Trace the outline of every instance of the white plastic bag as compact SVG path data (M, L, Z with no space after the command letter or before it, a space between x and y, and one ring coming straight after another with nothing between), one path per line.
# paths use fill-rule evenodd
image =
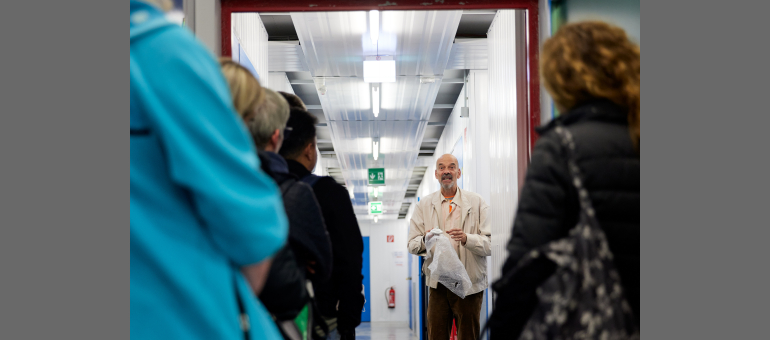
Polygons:
M471 281L465 269L455 251L448 236L439 229L434 229L430 231L434 235L426 242L427 254L427 258L432 258L432 261L428 268L430 272L430 280L435 280L443 285L459 297L464 299L471 287Z

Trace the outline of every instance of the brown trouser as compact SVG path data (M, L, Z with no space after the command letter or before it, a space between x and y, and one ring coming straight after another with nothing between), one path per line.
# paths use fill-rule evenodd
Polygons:
M449 340L453 317L456 321L458 340L475 340L479 338L480 328L480 312L484 294L483 291L478 293L467 296L463 299L453 293L440 283L437 283L437 289L429 288L430 291L427 314L428 324L427 336L428 340Z

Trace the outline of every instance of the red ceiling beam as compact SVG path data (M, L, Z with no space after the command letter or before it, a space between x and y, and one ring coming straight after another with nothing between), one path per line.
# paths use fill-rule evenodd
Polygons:
M223 13L226 8L233 12L251 12L258 11L263 12L267 11L276 12L319 11L350 11L373 10L439 10L478 9L529 9L533 6L537 8L537 1L525 0L510 0L506 1L492 0L398 0L391 1L373 0L317 0L313 1L303 0L266 1L244 0L221 0Z

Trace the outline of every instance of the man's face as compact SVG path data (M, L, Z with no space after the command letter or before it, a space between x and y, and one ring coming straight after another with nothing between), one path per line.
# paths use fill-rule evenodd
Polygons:
M458 180L461 176L461 172L457 163L456 158L450 155L444 155L437 160L437 165L435 175L440 184L443 189L447 190L451 190L455 188Z

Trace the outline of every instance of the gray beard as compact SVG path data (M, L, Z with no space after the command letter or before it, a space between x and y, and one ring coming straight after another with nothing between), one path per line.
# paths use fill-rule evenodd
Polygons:
M455 183L454 180L453 182L447 185L444 185L444 184L440 182L440 185L443 189L448 190L450 190L453 186L454 188Z

